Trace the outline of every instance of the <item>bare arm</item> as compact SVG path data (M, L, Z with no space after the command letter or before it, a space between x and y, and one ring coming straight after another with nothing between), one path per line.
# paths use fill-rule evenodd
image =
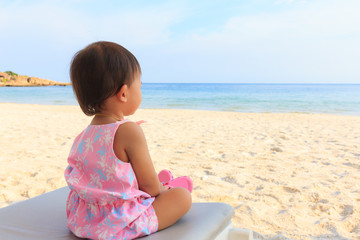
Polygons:
M121 132L121 134L116 134L114 145L115 149L119 143L119 148L122 148L127 158L126 160L130 162L132 166L136 176L139 185L139 189L147 193L152 196L157 196L163 189L159 180L157 174L155 170L149 153L147 143L143 132L141 128L138 124L131 122L125 123L119 127L118 132Z

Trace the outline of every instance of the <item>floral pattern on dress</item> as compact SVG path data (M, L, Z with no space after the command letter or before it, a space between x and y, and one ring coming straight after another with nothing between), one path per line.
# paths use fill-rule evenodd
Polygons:
M68 227L76 236L84 238L105 240L116 239L132 239L150 234L157 231L158 225L158 221L152 204L155 198L140 190L133 170L130 163L123 162L115 156L113 149L114 136L119 126L129 120L124 120L112 124L100 125L90 125L81 133L76 138L70 152L68 159L69 164L65 171L65 178L71 191L68 197L66 210L68 223Z

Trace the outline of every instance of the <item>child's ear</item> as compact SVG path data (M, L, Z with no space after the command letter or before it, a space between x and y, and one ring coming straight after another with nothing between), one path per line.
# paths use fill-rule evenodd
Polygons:
M122 102L126 102L127 101L128 91L128 87L125 83L118 92L117 94L116 92L116 96L118 100Z

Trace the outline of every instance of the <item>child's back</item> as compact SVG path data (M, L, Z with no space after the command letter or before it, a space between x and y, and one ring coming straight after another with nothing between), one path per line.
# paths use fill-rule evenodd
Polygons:
M96 42L88 46L76 54L72 62L70 72L73 89L82 111L89 116L94 116L90 125L76 138L68 159L69 165L65 172L65 177L71 190L67 202L68 227L76 236L94 239L132 239L136 237L147 235L170 226L185 214L191 208L191 199L192 182L183 178L180 182L175 179L167 185L161 183L153 165L148 149L144 133L138 124L122 119L136 112L141 102L141 70L137 59L127 50L118 44L109 42ZM178 184L184 180L190 184Z
M113 149L114 136L119 126L128 121L124 120L115 123L103 125L89 125L75 140L68 159L69 165L65 173L65 177L69 186L72 190L67 203L68 226L73 233L80 237L96 239L101 239L105 237L114 236L118 239L130 239L139 236L147 235L157 230L157 220L152 203L155 198L140 190L134 173L131 164L120 160L115 155ZM133 219L137 219L135 223Z

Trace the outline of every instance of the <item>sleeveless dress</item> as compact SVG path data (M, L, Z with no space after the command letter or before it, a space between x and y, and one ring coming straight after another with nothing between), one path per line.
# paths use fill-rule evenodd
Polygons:
M129 120L123 120L112 124L100 125L90 125L76 137L68 158L68 166L65 172L65 178L71 191L70 192L67 201L67 224L69 229L77 236L82 238L97 239L131 239L150 234L157 231L158 227L158 221L152 203L155 198L140 190L133 170L131 164L119 160L115 155L113 148L114 136L119 126Z

